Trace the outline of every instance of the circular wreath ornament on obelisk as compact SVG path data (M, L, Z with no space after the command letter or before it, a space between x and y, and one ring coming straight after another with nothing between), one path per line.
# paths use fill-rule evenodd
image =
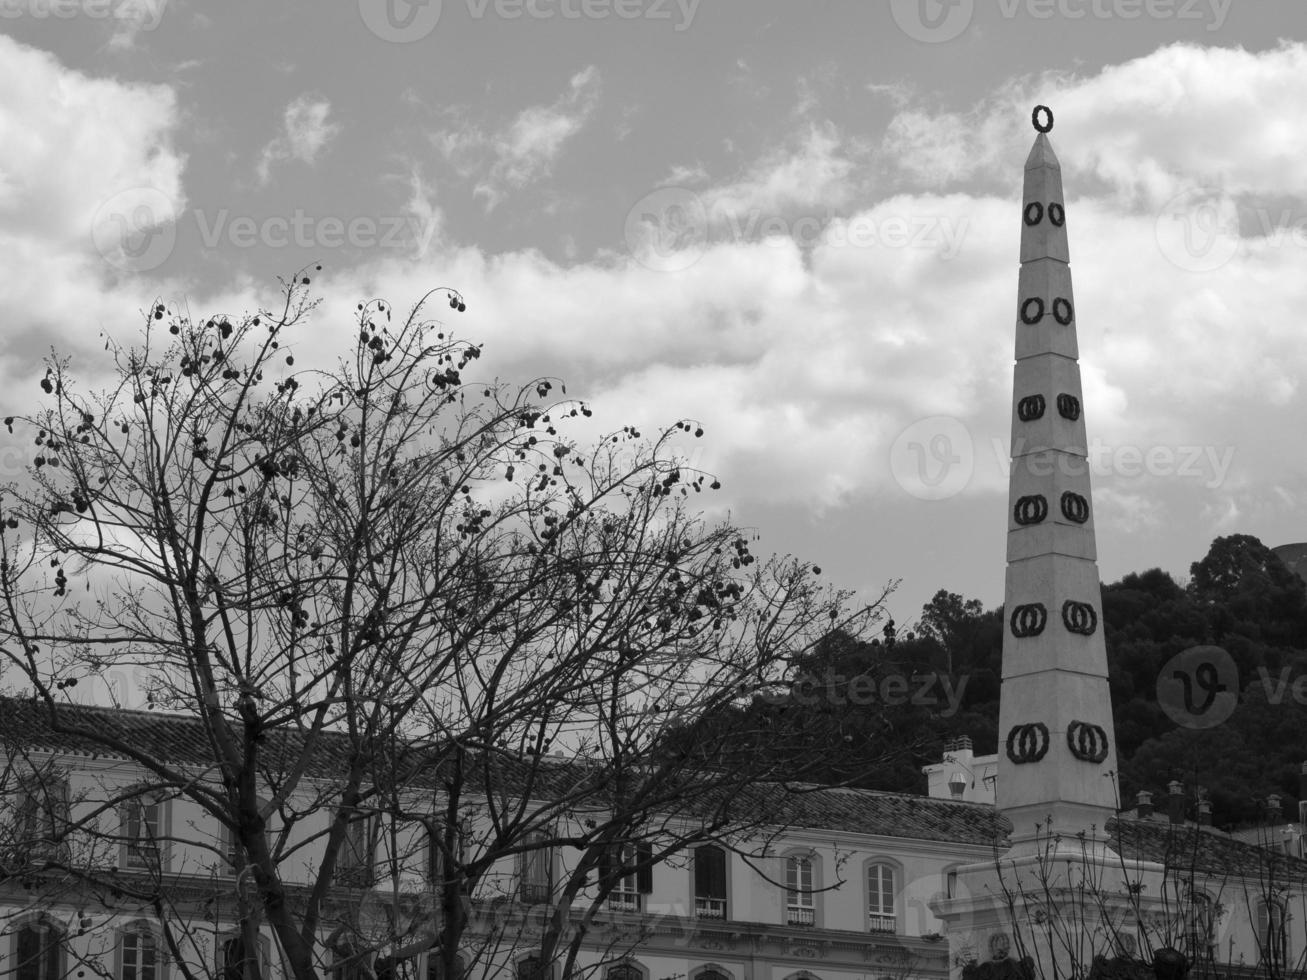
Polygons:
M1031 117L1032 124L1036 131L1040 133L1047 133L1052 130L1054 123L1054 118L1052 110L1048 106L1040 104L1035 106L1032 112Z

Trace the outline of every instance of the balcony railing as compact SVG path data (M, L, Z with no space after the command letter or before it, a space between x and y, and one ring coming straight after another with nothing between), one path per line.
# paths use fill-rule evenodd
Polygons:
M811 907L795 906L787 906L787 921L788 925L809 926L815 925L815 909Z
M519 885L519 897L521 902L531 904L549 903L550 898L550 890L548 885L544 883L522 882Z
M882 934L892 934L896 932L897 928L897 924L896 917L892 915L885 915L877 912L869 913L868 930L871 933Z
M699 918L724 920L726 916L726 899L695 897L695 915Z
M640 894L635 892L623 892L613 892L608 899L608 906L610 910L624 912L641 912Z

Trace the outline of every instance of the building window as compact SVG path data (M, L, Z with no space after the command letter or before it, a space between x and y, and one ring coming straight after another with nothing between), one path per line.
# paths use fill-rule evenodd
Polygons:
M357 953L353 943L345 936L338 935L328 943L333 959L329 974L330 980L365 980L368 974L363 954Z
M14 950L12 974L15 980L62 980L64 969L63 935L53 925L43 919L26 923L17 930L14 937Z
M19 779L15 829L16 856L20 862L68 861L68 847L64 838L70 821L67 780L47 774L31 773Z
M788 925L813 926L816 920L816 911L813 858L809 856L791 856L786 859L786 921Z
M647 842L614 847L608 851L600 867L600 880L609 881L616 875L616 882L609 893L608 908L618 911L639 912L642 908L643 896L652 893L652 847Z
M451 974L446 972L444 965L443 954L439 949L433 949L428 953L427 966L427 980L462 980L466 967L462 955L455 955Z
M1191 962L1210 961L1214 954L1215 921L1214 906L1211 896L1204 891L1190 891L1189 900L1189 919L1186 930L1187 934L1188 954Z
M693 980L731 980L731 978L722 972L712 968L706 968L695 974Z
M359 887L367 887L373 884L375 873L375 854L378 823L375 814L351 809L348 814L345 832L337 855L335 876L337 883Z
M894 899L894 871L891 866L884 864L872 864L867 867L868 931L875 933L893 933L897 931L897 920Z
M518 961L516 965L515 980L550 980L551 970L541 957L534 955L530 955Z
M723 849L714 845L696 847L693 853L695 914L699 918L727 919L727 855Z
M552 848L547 845L548 836L542 832L534 832L526 836L524 843L529 849L518 854L519 900L525 903L546 903L550 901L552 884Z
M162 980L159 952L156 937L149 927L142 924L127 928L119 934L118 949L119 968L116 980Z
M1286 966L1288 961L1288 947L1285 908L1278 901L1261 901L1257 908L1257 939L1261 963L1270 966Z
M416 959L410 958L403 958L392 956L378 957L374 965L373 972L376 980L417 980L418 976Z
M144 793L127 800L122 804L121 815L123 844L122 867L129 870L158 871L164 869L166 850L164 845L167 832L166 821L166 802L154 795Z
M631 962L622 962L609 967L605 975L606 980L644 980L644 972L638 966Z
M217 980L245 980L247 966L244 940L240 934L224 936L217 945ZM260 935L253 963L248 965L253 969L252 977L264 977L269 958L270 944L265 936Z
M236 873L237 867L239 846L236 831L224 823L220 825L219 846L220 860L219 865L221 873L231 875Z

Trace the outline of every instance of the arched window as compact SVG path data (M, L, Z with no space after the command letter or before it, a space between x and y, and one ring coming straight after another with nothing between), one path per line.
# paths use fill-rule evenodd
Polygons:
M217 980L245 980L248 970L253 971L249 975L255 977L266 977L269 962L270 946L267 936L259 935L253 962L246 964L246 948L242 933L232 933L220 937L216 947L217 959Z
M722 970L715 966L703 967L700 971L692 974L692 980L733 980L730 976Z
M442 951L434 949L428 953L427 966L427 980L462 980L466 966L462 955L455 955L451 973L445 970Z
M165 972L162 964L158 939L149 924L144 922L134 922L118 932L116 980L164 980Z
M550 980L551 972L547 963L539 956L534 954L524 957L516 963L516 980Z
M54 924L42 917L22 923L13 933L12 977L16 980L62 980L64 969L64 957L63 934Z
M727 919L727 854L723 848L713 845L705 845L693 849L693 862L695 915L700 918Z
M1283 967L1288 963L1288 948L1285 907L1274 899L1261 901L1257 908L1257 941L1261 964Z
M895 898L895 868L889 864L877 862L866 865L868 931L874 933L895 933L897 929L897 914Z
M816 891L818 887L816 858L810 852L786 856L785 864L786 924L801 926L814 926L817 920L817 910Z
M376 980L418 980L417 962L414 958L397 957L392 955L378 957L374 964L373 970Z
M607 980L644 980L644 971L635 963L627 961L615 964L607 969L605 976Z

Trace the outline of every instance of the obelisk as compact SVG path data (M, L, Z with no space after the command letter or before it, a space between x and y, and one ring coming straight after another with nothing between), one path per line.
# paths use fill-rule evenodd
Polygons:
M1048 137L1053 124L1051 111L1040 105L1031 116L1038 134L1026 161L1021 216L1020 266L1016 304L1014 375L1000 714L997 807L1013 823L1013 856L1033 851L1039 840L1068 834L1103 841L1107 820L1116 813L1115 775L1117 770L1098 577L1084 407L1078 361L1077 328L1068 243L1068 222L1060 167Z

